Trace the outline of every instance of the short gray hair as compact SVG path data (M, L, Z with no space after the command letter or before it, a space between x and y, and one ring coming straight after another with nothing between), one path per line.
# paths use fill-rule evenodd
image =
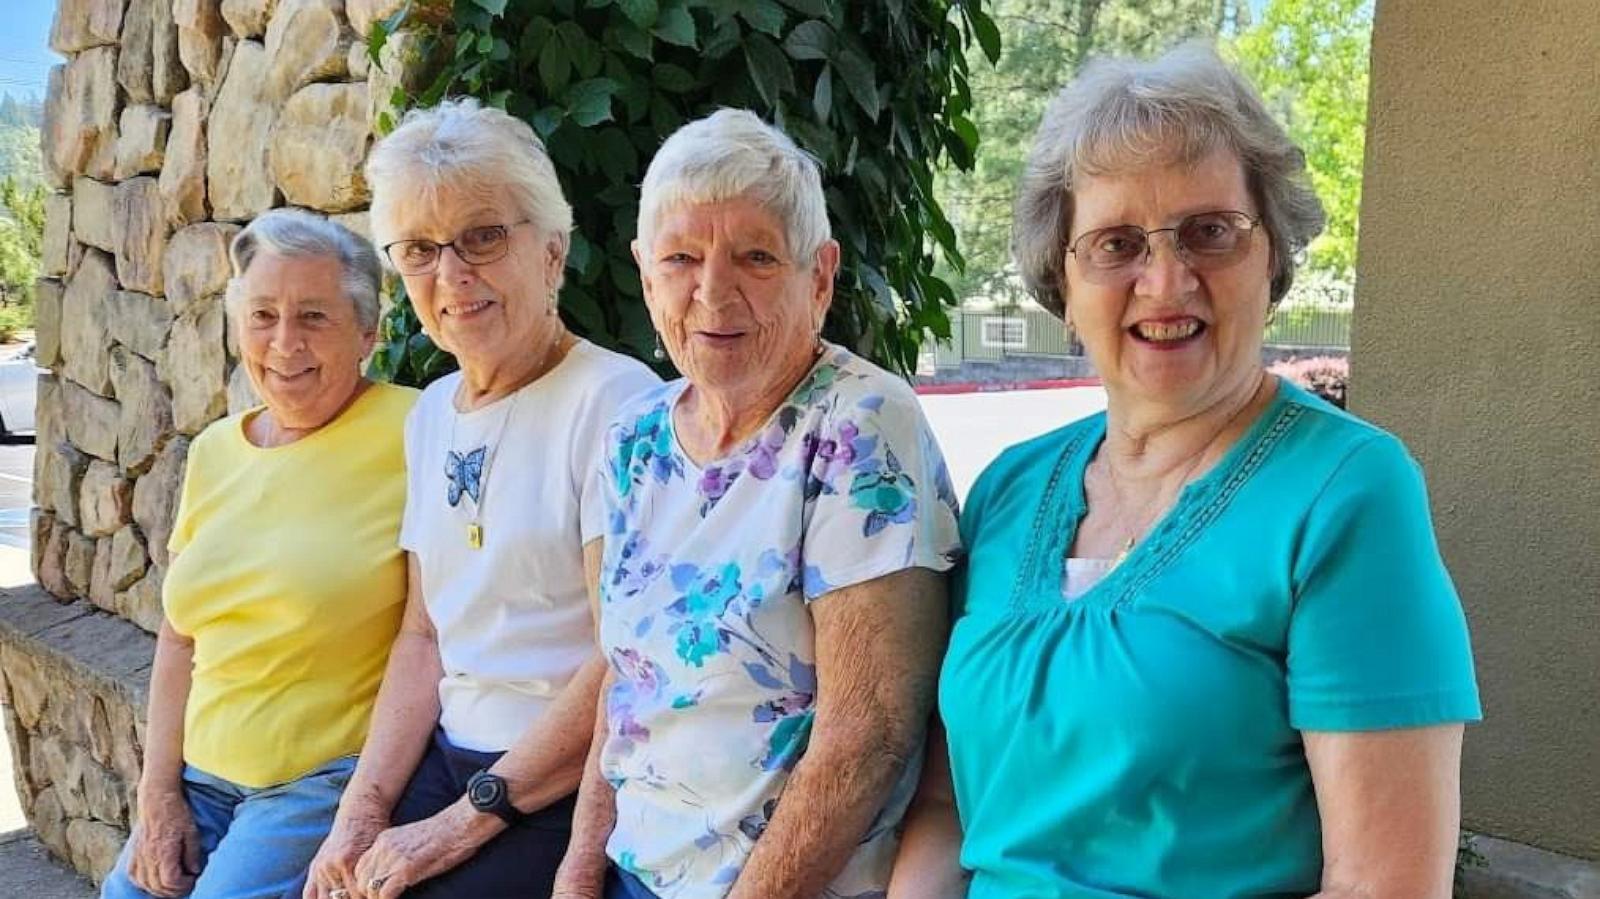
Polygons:
M398 128L375 144L366 163L366 179L372 189L371 216L380 244L399 238L393 219L395 203L411 196L431 197L442 191L459 191L467 195L505 192L534 226L566 243L573 224L573 215L545 147L529 125L499 109L482 106L473 97L447 100L432 108L414 109L406 114Z
M321 216L294 209L276 209L263 214L249 223L231 242L230 252L233 274L227 289L226 305L232 312L243 298L241 294L242 280L255 257L263 250L287 257L300 258L315 257L336 259L340 263L342 291L354 306L357 322L363 331L375 331L380 313L381 264L371 243L344 226Z
M667 210L686 203L713 203L743 197L759 203L782 222L789 250L798 259L810 261L831 235L819 164L782 131L745 109L723 109L681 127L664 142L650 163L642 183L637 231L640 244L648 252L658 218Z
M1026 287L1041 304L1058 316L1064 315L1065 252L1071 231L1074 179L1155 165L1197 162L1218 149L1230 150L1240 158L1273 252L1270 301L1275 306L1290 289L1298 254L1324 229L1324 211L1306 175L1304 154L1271 115L1253 87L1222 60L1208 43L1194 40L1150 61L1123 58L1093 60L1050 104L1039 127L1020 182L1014 213L1013 251Z

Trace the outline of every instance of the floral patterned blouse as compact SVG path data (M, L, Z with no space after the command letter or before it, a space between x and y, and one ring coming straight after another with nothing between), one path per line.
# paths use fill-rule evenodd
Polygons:
M841 348L827 344L819 361L758 433L726 458L699 467L683 453L674 436L671 411L687 385L680 380L650 391L624 407L607 443L609 523L601 581L601 641L613 671L602 769L616 791L617 821L607 850L614 862L662 897L689 899L726 896L775 810L789 776L807 747L816 701L817 679L811 602L839 589L914 566L946 571L959 554L956 502L941 454L909 386ZM919 772L912 765L827 896L881 896L887 887L896 834Z

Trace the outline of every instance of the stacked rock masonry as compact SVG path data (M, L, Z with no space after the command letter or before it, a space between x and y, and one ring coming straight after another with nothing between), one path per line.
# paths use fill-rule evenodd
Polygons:
M407 0L59 0L49 42L67 61L50 73L42 140L48 197L43 273L37 296L39 385L32 563L39 588L0 594L0 658L7 722L24 808L44 845L98 881L109 867L134 815L150 654L162 620L161 587L189 441L210 422L254 400L232 353L223 298L230 274L227 244L246 222L270 208L289 205L326 213L365 234L368 190L361 173L378 118L398 86L415 87L429 77L419 34L392 37L376 65L366 59L366 35ZM412 0L434 24L448 18L449 0Z

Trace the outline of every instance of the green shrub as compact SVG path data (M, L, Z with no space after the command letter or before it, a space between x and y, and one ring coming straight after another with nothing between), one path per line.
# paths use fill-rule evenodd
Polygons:
M958 271L964 266L951 225L933 195L933 171L946 158L962 169L972 166L979 135L967 115L971 107L964 48L976 40L991 60L999 56L999 32L976 0L783 0L457 0L450 28L428 32L423 53L453 46L441 75L414 95L398 90L388 100L397 108L434 105L446 96L471 94L527 120L545 141L575 213L575 232L559 307L574 332L646 360L655 344L629 247L635 231L638 186L650 158L665 137L684 123L722 107L748 107L784 129L821 162L828 207L843 258L825 334L900 372L914 371L920 344L929 335L947 339L955 292L933 272L937 254ZM403 296L384 323L373 371L404 383L424 383L454 366L419 330ZM367 47L376 61L387 38L400 28L432 26L406 21L404 12L375 26Z

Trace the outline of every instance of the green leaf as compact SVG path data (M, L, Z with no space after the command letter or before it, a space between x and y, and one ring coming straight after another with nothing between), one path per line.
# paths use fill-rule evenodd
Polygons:
M507 0L471 0L479 8L493 16L500 16L504 14L507 4Z
M694 20L688 11L679 6L662 11L653 32L656 36L666 42L680 46L692 48L696 47L696 33Z
M826 0L783 0L785 5L810 17L821 18L829 16L830 12L829 6Z
M659 13L659 6L656 0L618 0L618 5L622 12L636 26L641 29L649 29L655 24Z
M743 43L743 30L736 19L730 18L718 24L712 34L705 42L702 48L705 59L720 60Z
M998 62L1002 48L1002 40L999 30L994 21L975 4L968 4L966 8L967 16L984 54L991 64Z
M777 106L782 93L795 91L795 84L788 60L776 43L763 34L753 34L745 44L745 55L755 86L768 106Z
M539 76L547 94L553 96L559 95L566 87L571 77L572 67L571 57L563 39L558 35L548 41L539 56L538 65Z
M848 92L874 122L878 117L880 110L880 97L872 64L860 55L852 48L847 48L834 59L833 63L843 81Z
M544 106L530 117L530 124L542 140L547 140L550 136L560 125L562 112L557 106Z
M832 69L825 66L814 88L812 107L818 121L825 124L828 122L832 106Z
M596 136L594 149L595 153L595 161L607 178L613 181L620 181L624 179L637 180L639 165L638 156L630 140L622 129L614 127L607 127Z
M688 71L678 66L670 64L660 64L653 67L651 79L655 86L665 91L676 93L682 93L693 89L696 83L695 77Z
M622 21L610 28L608 44L619 47L630 55L646 61L652 60L654 42L649 33L627 21Z
M976 125L963 116L957 115L951 118L951 127L960 137L970 153L975 153L979 144L979 133Z
M577 125L587 128L612 119L611 98L621 88L616 82L605 78L594 78L574 83L565 97L569 116Z
M825 60L831 57L835 41L832 29L823 22L813 20L800 23L793 29L783 43L784 50L793 60Z
M741 6L739 15L752 27L775 38L780 37L786 20L785 11L773 0L746 0Z

